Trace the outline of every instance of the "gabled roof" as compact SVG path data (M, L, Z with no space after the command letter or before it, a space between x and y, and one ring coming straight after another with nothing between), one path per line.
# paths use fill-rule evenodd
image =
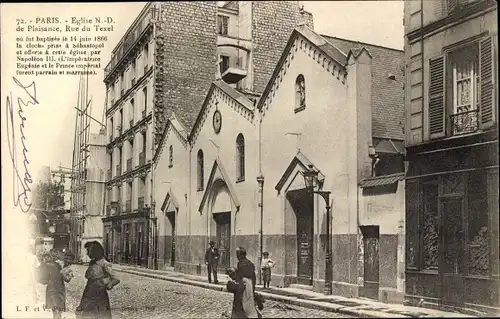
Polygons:
M297 166L301 166L303 170L309 170L311 166L314 170L319 171L317 178L320 182L324 180L325 176L320 172L318 168L313 165L311 161L310 161L299 151L294 157L290 163L282 176L275 187L275 188L279 193Z
M165 198L161 207L161 211L165 211L165 210L167 207L169 200L178 212L179 207L178 202L176 199L176 198L171 189L170 189L165 197Z
M364 49L368 51L372 57L371 63L372 65L372 133L374 137L390 138L395 139L404 140L403 126L405 122L404 113L404 76L403 72L405 63L404 51L381 46L353 41L325 35L321 35L336 47L346 54L359 55L360 51ZM395 80L388 79L390 74L395 75Z
M198 211L201 213L208 198L208 197L212 190L213 185L215 181L215 176L218 169L228 189L230 197L238 211L241 206L234 188L229 177L224 168L219 157L217 157L214 162L206 188L205 188L203 196L199 206Z
M182 139L186 142L188 137L187 135L187 131L180 121L177 120L174 113L172 113L172 115L167 121L167 123L162 134L162 136L159 144L157 148L156 149L153 159L153 163L155 163L163 150L165 146L167 134L169 128L172 127L180 134Z
M206 95L205 99L194 124L188 137L190 141L195 133L203 118L203 115L209 103L211 97L215 89L218 88L228 95L228 96L251 112L254 113L254 103L245 95L234 89L227 84L221 80L216 80L212 82L212 83Z
M276 66L271 77L266 86L258 104L258 109L261 109L275 81L278 74L287 58L288 54L292 47L296 38L300 35L309 41L324 54L339 63L343 67L345 67L347 63L347 54L343 52L325 38L315 32L306 25L300 25L294 29Z

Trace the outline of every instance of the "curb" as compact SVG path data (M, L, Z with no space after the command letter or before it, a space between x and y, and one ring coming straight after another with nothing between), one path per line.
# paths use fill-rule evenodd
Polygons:
M259 291L258 292L268 300L278 301L297 306L348 315L360 318L410 318L409 316L397 315L389 313L366 310L362 310L350 309L347 307L327 303L308 300L303 300L296 297L291 297L278 295ZM116 269L116 271L150 278L173 282L175 283L184 284L217 291L226 292L223 286L213 284L178 278L174 278L163 275L148 273L125 269Z

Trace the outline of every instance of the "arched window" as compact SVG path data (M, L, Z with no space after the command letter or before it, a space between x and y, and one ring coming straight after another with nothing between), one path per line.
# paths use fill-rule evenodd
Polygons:
M169 167L172 167L173 165L173 147L174 146L170 145L169 150Z
M237 137L236 141L237 167L237 181L241 181L245 179L245 144L243 135L240 133Z
M305 81L303 75L301 74L297 76L295 84L295 112L297 112L304 109L306 105L305 85Z
M197 189L198 191L202 191L204 187L204 158L203 151L200 149L197 154Z

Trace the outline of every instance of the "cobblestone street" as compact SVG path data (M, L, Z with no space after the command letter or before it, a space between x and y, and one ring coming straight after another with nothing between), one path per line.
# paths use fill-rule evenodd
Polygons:
M197 287L185 285L123 273L116 273L122 282L110 292L110 299L114 318L216 318L229 317L232 304L232 295L228 293L215 291ZM272 301L266 301L263 316L267 318L295 318L299 317L312 318L347 318L347 316L333 313L289 305ZM66 287L67 293L67 304L69 311L73 312L78 304L85 285L84 274L86 267L73 265L75 276Z

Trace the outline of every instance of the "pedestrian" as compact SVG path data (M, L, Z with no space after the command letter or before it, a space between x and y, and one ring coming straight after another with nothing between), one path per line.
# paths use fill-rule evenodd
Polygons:
M246 256L247 254L245 248L239 246L236 252L238 261L236 273L236 278L244 283L245 287L242 298L242 305L247 319L248 318L259 318L259 313L257 310L255 302L255 285L256 283L255 266Z
M120 281L115 275L109 262L104 259L104 247L97 241L93 241L85 243L85 247L87 250L87 254L90 259L89 266L85 274L87 281L80 303L76 310L77 318L110 319L112 316L108 293L107 291L110 290L120 282Z
M66 311L66 303L65 282L69 282L72 277L72 272L67 269L63 271L63 262L64 258L60 252L53 249L45 257L45 262L39 267L39 282L47 286L46 289L46 300L45 305L47 308L52 310L53 318L57 319L62 317L62 312Z
M264 288L269 288L271 280L271 268L274 267L274 263L275 264L273 260L269 258L269 253L267 252L263 252L262 255L263 257L261 263L261 267L263 280Z
M212 273L213 275L215 284L218 284L217 273L217 268L220 255L218 250L215 246L215 242L214 241L210 241L209 243L209 247L206 252L205 255L205 263L207 266L208 276L208 280L210 284L212 281Z
M233 293L233 303L231 315L231 318L247 318L243 308L242 299L243 301L243 293L245 289L245 286L241 279L237 278L236 273L236 269L233 267L231 267L226 270L226 273L230 279L227 283L226 287L228 292Z

